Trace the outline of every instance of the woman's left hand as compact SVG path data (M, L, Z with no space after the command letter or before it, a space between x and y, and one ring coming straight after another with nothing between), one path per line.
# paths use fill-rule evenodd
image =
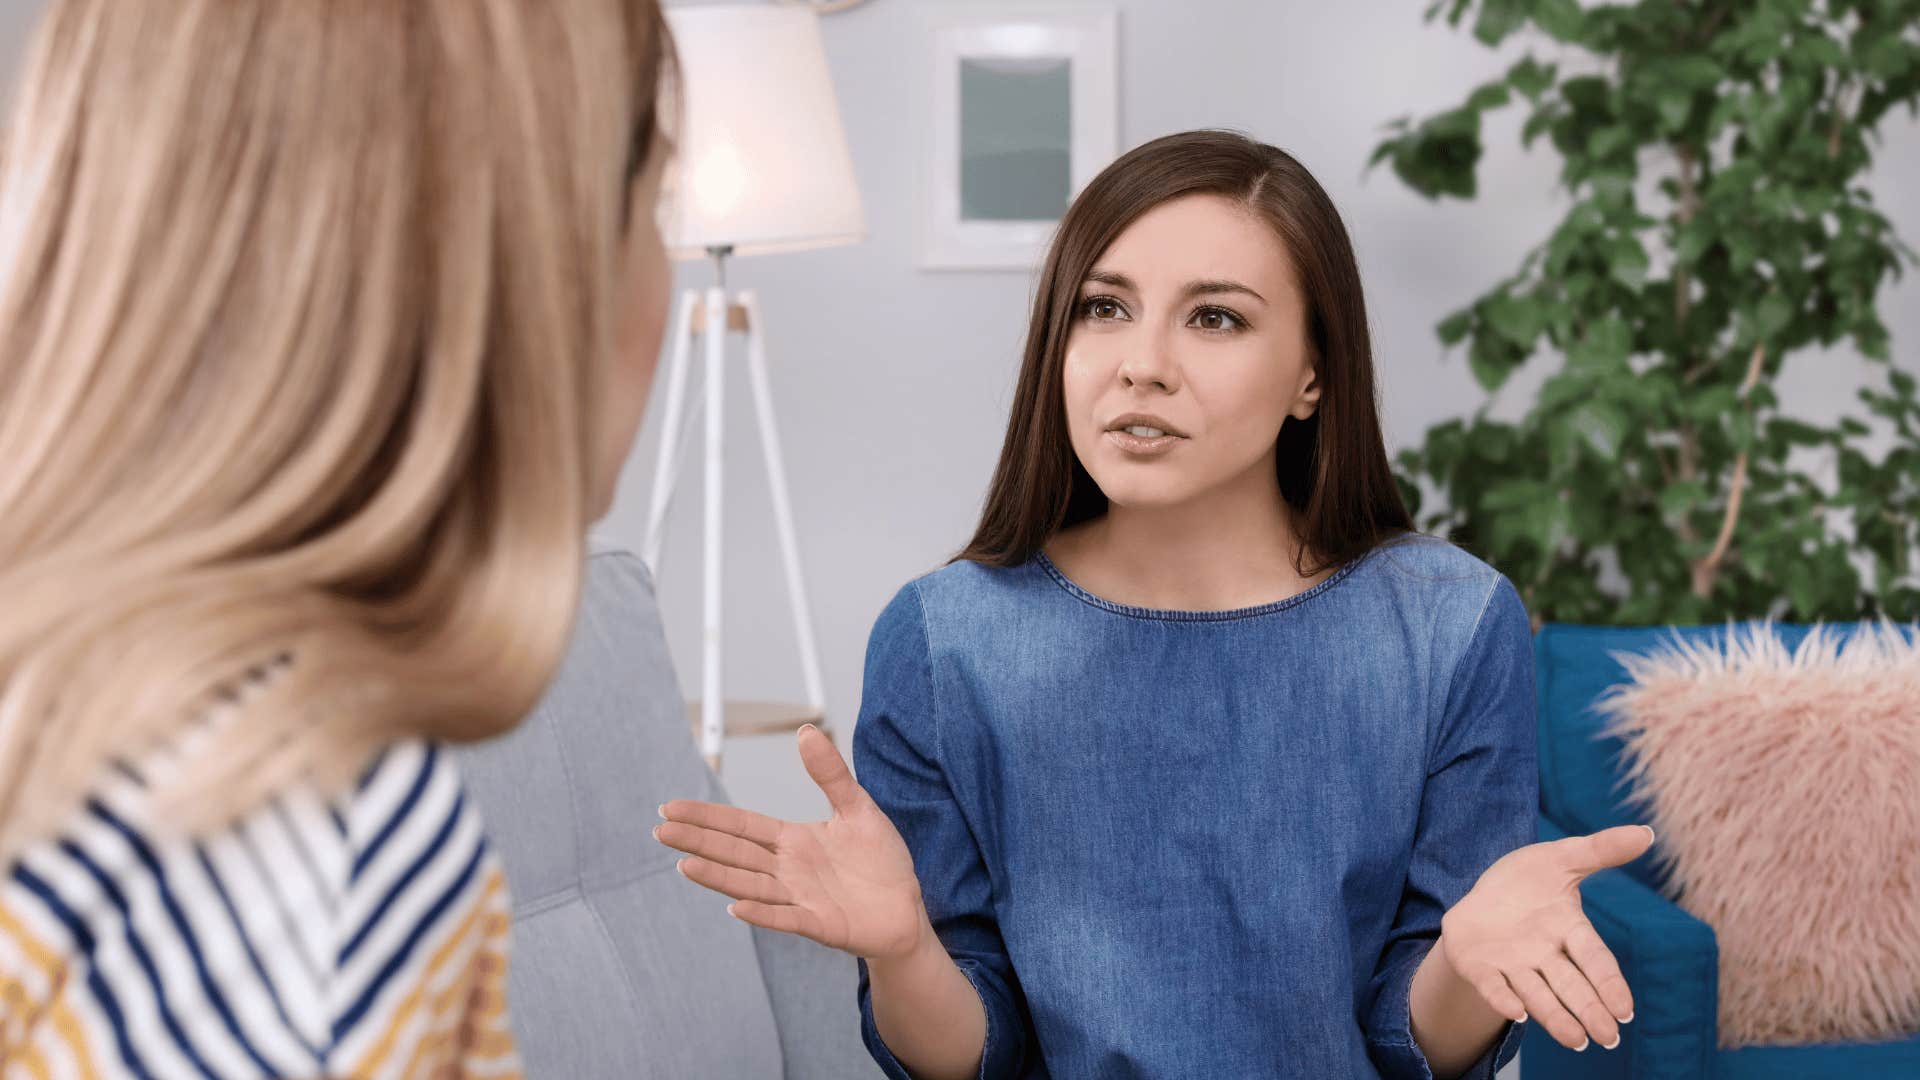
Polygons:
M1615 959L1583 913L1578 884L1593 873L1628 863L1645 853L1653 841L1652 829L1634 825L1522 847L1497 860L1443 919L1440 943L1453 970L1474 987L1493 1010L1518 1022L1531 1017L1562 1045L1583 1051L1589 1039L1607 1048L1617 1045L1618 1025L1633 1018L1633 998Z

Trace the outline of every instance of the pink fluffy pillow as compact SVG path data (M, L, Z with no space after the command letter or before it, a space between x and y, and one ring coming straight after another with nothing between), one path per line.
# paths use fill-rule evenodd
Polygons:
M1920 627L1909 637L1891 623L1864 626L1848 641L1831 627L1816 628L1791 654L1765 623L1729 632L1723 647L1677 641L1648 656L1616 654L1632 681L1612 688L1598 704L1612 734L1624 739L1631 799L1646 808L1679 905L1714 928L1720 949L1718 1038L1721 1046L1890 1039L1920 1031Z

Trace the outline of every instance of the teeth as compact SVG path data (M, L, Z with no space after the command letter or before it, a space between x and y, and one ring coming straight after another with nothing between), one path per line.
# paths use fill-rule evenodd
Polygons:
M1125 429L1128 433L1140 438L1155 438L1163 436L1165 432L1155 428L1144 426L1132 426Z

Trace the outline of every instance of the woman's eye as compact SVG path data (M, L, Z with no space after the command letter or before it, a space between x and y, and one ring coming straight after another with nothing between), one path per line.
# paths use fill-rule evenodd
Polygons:
M1094 297L1083 302L1082 309L1085 315L1097 321L1111 321L1124 317L1124 310L1118 302L1110 298Z
M1190 324L1202 330L1215 331L1229 331L1241 329L1246 324L1238 316L1229 311L1219 308L1202 308L1195 313Z

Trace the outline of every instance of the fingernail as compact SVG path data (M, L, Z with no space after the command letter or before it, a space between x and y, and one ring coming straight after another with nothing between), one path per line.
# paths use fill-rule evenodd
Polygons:
M1610 1044L1603 1045L1603 1049L1610 1051L1617 1049L1621 1042L1621 1036L1617 1033L1615 1040Z
M655 826L650 831L652 837L657 841L660 839L660 826Z
M1618 1023L1623 1025L1629 1023L1633 1020L1635 1014L1631 1011L1627 1016L1618 1020Z
M726 911L731 917L738 918L737 914L735 911L734 905L730 903L726 907Z
M799 730L803 732L810 730L818 730L813 723L808 723L803 725Z
M1656 840L1657 840L1657 834L1651 826L1645 826L1650 835L1650 842Z
M675 862L675 870L684 877L687 876L684 864L686 860L682 859Z
M1581 1045L1575 1048L1575 1052L1585 1052L1589 1047L1591 1039L1583 1040Z
M661 818L666 819L667 815L664 802L657 807L657 813Z

